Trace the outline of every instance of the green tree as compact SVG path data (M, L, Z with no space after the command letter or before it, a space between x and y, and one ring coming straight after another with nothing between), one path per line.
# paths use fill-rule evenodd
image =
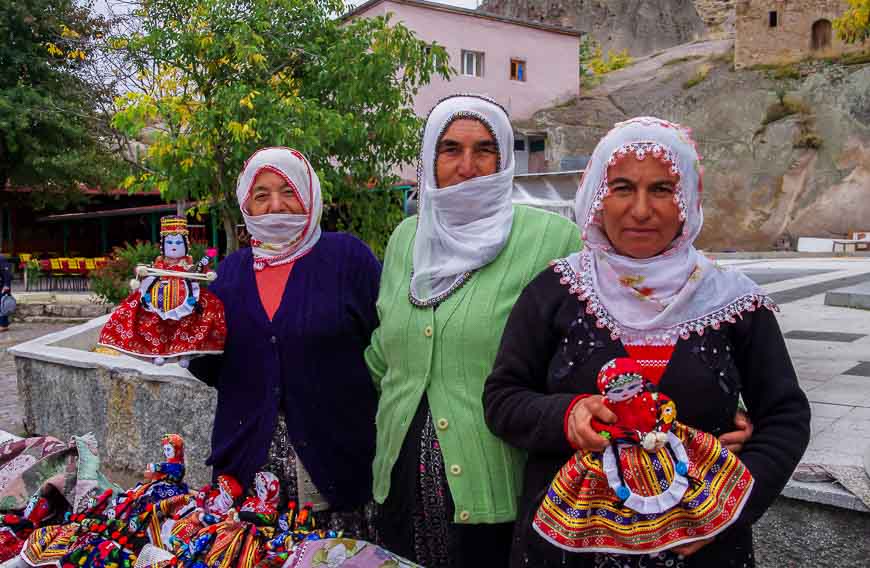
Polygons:
M411 107L416 90L435 74L446 77L451 73L445 49L419 41L409 29L384 17L344 21L337 16L346 9L341 0L142 0L133 15L139 23L134 32L113 38L110 45L124 51L148 88L125 95L113 124L130 135L147 135L149 144L142 161L142 172L125 180L125 186L157 188L166 199L197 201L220 213L231 250L235 248L235 226L240 220L234 186L246 158L260 146L288 146L309 156L322 182L327 217L340 228L357 233L380 255L390 231L401 216L397 195L371 189L391 184L393 167L416 158L420 122Z
M119 174L121 167L101 133L101 117L96 104L102 94L103 85L87 81L87 69L94 64L97 43L108 27L107 21L93 12L90 5L66 0L4 0L0 5L0 114L0 187L24 186L40 190L32 192L37 208L48 205L61 206L81 196L79 189L83 183L93 187L109 185Z
M865 42L870 36L870 0L849 0L850 8L839 18L834 21L834 26L840 38L849 43Z

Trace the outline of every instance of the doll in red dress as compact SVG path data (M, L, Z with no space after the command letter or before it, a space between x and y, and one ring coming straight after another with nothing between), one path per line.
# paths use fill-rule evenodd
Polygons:
M615 424L607 424L593 419L592 424L602 436L610 439L612 443L629 443L640 444L648 451L658 450L665 445L667 434L676 416L675 406L669 398L656 390L655 386L644 378L640 365L630 358L612 359L603 366L599 373L597 380L598 389L604 396L604 403L617 417Z
M591 425L611 443L604 451L578 450L556 475L533 519L533 528L544 539L558 547L573 552L601 552L623 554L651 554L713 536L728 527L737 519L753 485L752 475L736 456L722 446L714 436L676 421L676 405L643 376L643 370L634 359L620 357L605 364L599 372L596 385L604 397L603 403L618 417L612 425L593 420Z
M218 298L200 286L196 279L209 279L200 276L209 262L208 256L195 264L189 253L188 227L184 217L163 217L161 221L161 255L156 258L152 267L137 267L137 277L143 277L141 281L134 279L135 288L132 294L117 307L101 332L99 344L134 356L147 358L159 366L168 360L176 360L182 367L186 367L191 356L222 353L225 341L226 329L223 306ZM166 274L177 271L178 277Z

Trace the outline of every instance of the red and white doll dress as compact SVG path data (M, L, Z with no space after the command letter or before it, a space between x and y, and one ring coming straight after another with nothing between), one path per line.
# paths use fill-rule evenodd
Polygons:
M222 353L226 336L226 324L222 302L214 295L194 281L170 276L150 276L142 280L137 289L115 309L101 332L98 344L133 356L150 358L158 365L170 358L179 358L179 363L185 365L190 356ZM196 265L188 254L186 221L180 218L163 218L161 228L161 247L164 254L154 259L153 268L178 272L196 272L207 264L207 258Z

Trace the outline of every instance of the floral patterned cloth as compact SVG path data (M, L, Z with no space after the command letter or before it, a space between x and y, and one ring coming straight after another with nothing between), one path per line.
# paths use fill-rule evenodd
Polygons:
M421 568L420 565L411 562L369 542L351 539L340 538L311 541L306 541L290 556L283 567L287 568Z
M23 510L32 496L50 486L65 497L70 507L74 510L86 503L88 498L114 486L98 471L100 462L97 453L97 442L92 434L78 437L74 436L68 443L46 436L15 440L0 444L0 512Z

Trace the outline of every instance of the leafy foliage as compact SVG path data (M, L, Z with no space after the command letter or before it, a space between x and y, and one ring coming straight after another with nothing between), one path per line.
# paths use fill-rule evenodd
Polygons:
M125 179L126 188L158 189L166 199L204 202L220 213L231 250L235 244L235 226L240 217L235 196L235 180L250 153L263 146L290 146L304 153L311 161L320 178L327 212L335 217L339 226L353 231L378 250L385 244L398 212L394 200L372 194L367 187L388 187L394 180L393 167L412 161L417 155L420 121L411 109L415 93L436 74L447 78L451 72L445 49L419 41L410 30L383 17L343 21L335 17L346 8L341 0L139 0L135 16L139 24L137 30L111 39L112 46L123 51L149 87L142 92L129 93L121 101L113 124L131 136L146 136L149 143L140 174Z
M852 43L865 42L870 36L870 0L848 0L850 7L842 16L834 21L833 25L839 37L844 41L848 43Z
M0 5L0 72L0 189L8 184L40 190L31 192L37 207L52 205L63 206L77 194L81 183L96 187L111 184L123 169L99 135L99 117L95 103L100 86L86 80L85 70L92 64L96 43L107 28L107 21L92 13L90 5L70 0L17 0Z
M91 291L102 300L115 304L119 303L130 294L129 281L134 275L134 267L139 264L151 264L159 254L159 244L143 241L137 241L132 244L126 242L123 246L114 248L106 265L92 272L90 276Z
M620 69L632 64L633 60L627 49L617 52L609 50L605 56L601 46L593 37L586 35L581 41L579 50L581 85L590 88L597 86L601 81L601 76L615 70Z

